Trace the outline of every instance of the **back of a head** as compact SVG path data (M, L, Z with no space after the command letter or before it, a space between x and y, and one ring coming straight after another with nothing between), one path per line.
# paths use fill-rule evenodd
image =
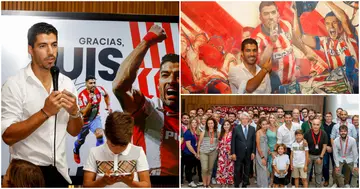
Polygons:
M105 135L108 140L110 140L111 143L115 145L126 145L131 142L131 138L133 133L134 120L130 114L122 112L115 111L115 112L110 113L107 118L105 124Z
M27 36L28 40L28 45L32 46L33 48L36 40L36 36L40 34L45 34L49 35L50 34L54 34L58 39L58 32L56 28L50 24L43 22L42 22L34 24L31 28L29 28Z
M43 187L45 186L45 182L44 177L40 168L37 166L27 161L18 159L13 159L10 164L9 169L10 169L9 176L9 187Z

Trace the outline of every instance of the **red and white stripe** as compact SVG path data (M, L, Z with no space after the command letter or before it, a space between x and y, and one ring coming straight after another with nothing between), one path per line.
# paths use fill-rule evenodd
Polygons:
M167 39L162 42L155 45L151 46L149 51L147 52L145 56L138 72L138 75L133 85L134 87L138 89L147 97L151 99L154 96L159 98L158 83L160 66L161 58L165 55L171 53L179 54L179 49L178 44L179 38L178 23L171 23L137 22L129 22L130 27L133 46L134 49L140 43L147 32L153 24L161 26L165 31L167 35Z

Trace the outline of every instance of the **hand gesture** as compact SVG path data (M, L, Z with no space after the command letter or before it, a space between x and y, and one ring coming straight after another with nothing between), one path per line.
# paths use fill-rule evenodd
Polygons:
M78 112L79 111L76 100L76 96L74 95L70 92L65 89L60 93L62 93L61 104L62 107L71 115L76 115Z
M262 66L262 68L266 70L268 73L271 72L272 68L272 59L271 61L272 57L270 57Z
M166 39L167 37L165 33L164 29L159 26L155 24L152 26L151 26L150 30L147 32L151 32L155 34L156 36L150 38L148 42L152 45L158 43L159 43Z
M43 109L44 112L50 117L58 113L62 107L62 103L61 100L62 96L63 96L61 92L57 91L54 91L46 98L45 103Z

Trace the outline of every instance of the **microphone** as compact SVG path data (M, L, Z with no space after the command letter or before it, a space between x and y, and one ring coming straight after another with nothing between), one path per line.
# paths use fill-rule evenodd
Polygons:
M53 68L52 66L50 70L52 77L53 83L53 87L54 91L58 91L58 84L59 68L57 66L53 66Z

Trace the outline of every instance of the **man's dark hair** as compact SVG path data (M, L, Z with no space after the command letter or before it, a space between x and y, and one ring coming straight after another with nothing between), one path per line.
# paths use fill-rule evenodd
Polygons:
M178 63L179 63L179 55L175 54L166 54L166 55L162 57L160 65L160 70L162 69L162 65L167 62Z
M286 115L290 115L292 118L292 111L285 111L284 114L284 118Z
M342 24L341 23L341 22L336 16L334 13L334 12L331 11L325 15L324 19L326 19L328 17L333 16L337 19L338 23Z
M111 143L115 145L120 145L124 146L131 142L131 138L133 133L134 120L130 114L122 112L115 111L115 112L110 113L107 118L105 124L105 135L108 140L110 140Z
M307 110L308 113L310 111L306 108L302 108L301 111L302 113L303 110Z
M205 111L207 112L209 110L211 110L212 113L213 111L214 110L210 108Z
M259 115L257 114L253 114L253 120L255 118L259 118Z
M53 34L57 37L55 38L58 39L58 33L57 29L53 26L49 24L44 22L34 24L31 28L29 28L27 36L28 40L28 45L29 45L34 48L34 45L36 40L36 36L40 34L45 34L50 35L48 34Z
M92 79L96 80L95 76L91 75L88 75L85 80L86 82Z
M183 116L187 116L190 117L189 114L185 113L182 113L181 118L183 118Z
M283 107L279 107L278 109L277 107L277 110L282 109L284 112L284 108Z
M228 112L228 117L230 115L234 115L236 118L236 114L233 112Z
M267 113L267 111L265 110L260 110L259 112L259 116L263 111L266 115Z
M348 131L348 127L345 125L341 125L339 128L339 132L342 130Z
M336 113L339 109L342 111L344 110L340 107L336 109Z
M267 6L271 6L271 5L275 6L278 11L278 8L274 1L262 1L259 6L259 12L261 15L261 11L263 7Z
M241 45L241 50L244 51L245 49L245 45L250 44L255 44L256 45L256 49L258 49L258 45L256 40L251 38L248 38L244 40Z
M315 115L316 113L317 112L313 109L310 109L308 112L308 113L313 112L314 112Z

